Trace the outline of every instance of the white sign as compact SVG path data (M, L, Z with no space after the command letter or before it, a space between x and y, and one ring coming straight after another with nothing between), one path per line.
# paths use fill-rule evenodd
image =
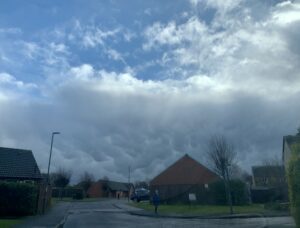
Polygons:
M189 201L196 201L196 194L193 193L189 193Z

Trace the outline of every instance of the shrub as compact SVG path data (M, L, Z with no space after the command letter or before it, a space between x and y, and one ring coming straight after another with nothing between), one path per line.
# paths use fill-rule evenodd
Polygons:
M268 210L281 211L289 211L289 203L285 203L273 202L268 202L270 203L266 203L264 206L264 208Z
M0 182L0 216L16 216L31 215L36 213L37 197L37 187L33 184L13 182Z
M246 184L240 180L231 180L230 182L230 186L232 198L233 205L244 205L249 203L248 196L248 194L246 190ZM210 186L210 189L216 204L225 205L227 204L226 192L223 180L212 183Z
M83 192L82 191L80 192L76 192L73 196L72 198L78 200L84 199L83 198Z
M292 152L290 161L289 162L288 170L287 174L288 176L289 194L291 207L291 212L295 220L297 228L300 228L300 145L294 145L292 148Z

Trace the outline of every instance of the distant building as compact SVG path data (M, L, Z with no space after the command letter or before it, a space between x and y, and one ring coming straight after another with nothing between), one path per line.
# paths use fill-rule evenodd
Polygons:
M285 170L284 166L276 165L267 165L263 166L252 166L253 180L253 185L251 190L253 202L257 203L261 203L278 200L283 201L287 201L288 197L287 180L286 182Z
M99 180L91 185L87 192L88 196L92 198L98 198L103 197L116 198L119 196L120 198L129 196L132 186L131 184L127 183L113 181L107 180Z
M299 135L295 136L289 135L283 137L283 146L282 157L283 163L285 167L288 167L288 163L290 159L292 146L298 144L300 145L300 137Z
M0 147L0 180L4 180L25 181L31 181L38 182L42 180L42 177L38 166L31 150L17 149Z
M253 186L266 187L274 187L279 186L286 183L285 172L284 166L270 165L267 165L263 166L254 166L252 167L253 179Z
M158 190L160 198L162 201L170 203L175 202L188 202L191 197L195 199L197 202L210 203L214 200L210 197L209 186L212 182L219 180L219 176L186 154L152 180L150 182L150 190L153 195L154 190Z

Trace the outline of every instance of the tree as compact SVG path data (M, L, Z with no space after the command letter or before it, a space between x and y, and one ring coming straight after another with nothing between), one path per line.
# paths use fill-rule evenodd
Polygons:
M85 173L80 177L80 181L78 185L83 188L84 191L87 196L87 192L90 187L94 181L94 176L91 174L87 172L83 172Z
M298 131L296 135L296 136L300 136L300 125L297 130Z
M134 186L137 190L137 188L142 188L149 189L149 182L147 181L136 181L134 185Z
M209 161L211 162L214 170L223 180L224 182L227 197L227 201L230 208L230 212L232 215L233 211L232 204L232 200L229 181L230 177L229 167L234 165L236 156L236 152L235 152L233 144L228 141L223 135L215 135L210 138L208 145L208 149L207 153Z
M56 173L52 175L53 177L53 182L54 186L60 188L60 199L62 196L62 189L63 189L69 184L71 177L71 172L66 170L62 168L60 168Z
M265 166L281 166L283 165L281 160L276 156L275 157L266 159L263 160L262 165Z

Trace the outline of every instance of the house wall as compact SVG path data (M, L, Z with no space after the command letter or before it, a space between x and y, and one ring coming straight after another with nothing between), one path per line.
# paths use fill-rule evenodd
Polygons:
M120 198L128 197L128 192L126 191L110 191L105 184L100 182L97 182L93 184L92 185L88 190L87 192L89 196L89 197L94 198L108 197L111 198L117 198L118 195L118 193Z
M104 188L103 183L97 182L95 184L94 182L90 188L89 188L87 192L89 196L89 197L94 198L106 197L108 196L107 193Z

